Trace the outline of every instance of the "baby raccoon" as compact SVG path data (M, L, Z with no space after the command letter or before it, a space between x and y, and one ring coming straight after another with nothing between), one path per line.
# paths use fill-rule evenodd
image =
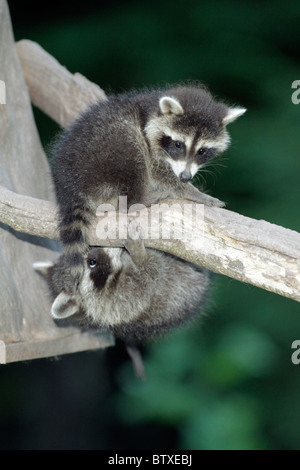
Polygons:
M199 169L228 146L229 140L226 126L246 111L241 108L231 108L221 102L216 102L207 90L198 86L177 86L168 88L114 96L93 106L76 121L58 140L54 146L53 159L53 172L60 217L60 234L71 271L67 290L74 291L80 280L84 269L84 259L88 251L87 230L99 204L110 203L117 209L119 196L127 196L128 207L135 203L140 203L148 206L168 197L187 199L203 204L224 206L220 201L200 192L189 182Z
M33 267L45 275L54 300L51 310L52 317L56 319L66 318L74 315L85 324L113 332L115 336L121 338L126 344L136 344L164 333L187 322L200 310L204 303L209 285L209 272L204 269L170 255L151 249L146 249L137 241L137 247L144 252L143 259L138 266L124 248L91 248L85 258L84 272L76 292L70 294L64 287L69 284L70 267L66 255L62 254L56 264L36 263Z

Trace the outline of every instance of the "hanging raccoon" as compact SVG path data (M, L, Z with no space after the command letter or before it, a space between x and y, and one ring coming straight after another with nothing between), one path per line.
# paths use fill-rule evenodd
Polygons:
M191 321L195 315L199 315L206 300L210 280L209 272L205 269L160 251L145 248L142 240L135 240L131 256L125 248L104 248L96 247L90 248L85 258L83 273L76 290L71 294L66 287L72 282L72 273L67 256L63 253L56 263L48 262L36 262L33 267L46 278L52 298L51 316L58 320L73 317L79 324L111 332L117 337L122 339L131 358L137 375L145 379L145 371L138 345L150 339Z
M66 254L62 254L56 263L35 263L34 268L46 277L53 300L51 311L52 318L59 320L73 316L80 323L94 327L100 330L109 331L129 345L135 345L189 322L200 310L205 302L209 285L209 272L205 269L160 251L145 248L142 240L137 240L132 256L123 248L106 248L92 247L85 258L83 275L75 292L69 293L66 288L72 275Z
M197 190L190 182L197 171L229 145L229 136L225 127L244 113L245 109L237 107L232 108L215 100L207 90L199 86L175 86L169 88L130 93L118 96L111 96L108 100L97 103L81 116L58 140L54 146L53 159L53 173L60 218L60 236L64 246L66 259L70 268L69 283L64 287L70 292L75 291L84 273L85 261L89 248L87 238L87 231L98 206L103 203L111 203L117 208L119 196L127 196L128 207L135 203L140 203L148 206L168 197L186 199L208 205L224 206L222 202Z

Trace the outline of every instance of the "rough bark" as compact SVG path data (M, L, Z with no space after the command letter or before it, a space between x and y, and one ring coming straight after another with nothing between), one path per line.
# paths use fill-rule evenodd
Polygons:
M105 94L99 86L91 82L79 73L72 74L53 57L35 42L27 40L22 40L17 43L17 49L24 75L29 91L32 103L42 110L63 127L68 127L88 106L96 101L106 98Z
M58 256L59 246L56 241L33 236L15 231L4 220L0 225L0 290L1 294L0 313L0 363L100 347L109 344L108 338L89 334L82 335L79 329L74 327L59 328L50 317L50 305L46 286L43 280L33 271L32 263L39 260L54 259ZM6 0L0 0L0 65L1 79L6 83L6 102L0 109L0 184L11 191L43 200L54 201L49 166L41 145L34 121L30 100L15 46ZM43 210L49 210L43 206L38 216L43 217ZM56 351L54 345L60 344Z
M146 246L168 252L216 272L296 300L300 302L300 233L260 220L255 220L224 209L202 206L186 201L165 200L160 219L153 216L152 208L145 209L128 218L129 225L132 220L145 222L143 232ZM0 220L17 230L39 236L57 239L57 209L54 203L18 195L0 187ZM123 246L122 240L125 235L119 236L118 228L123 226L125 216L120 224L118 214L112 212L95 218L90 230L90 244L94 246ZM103 222L116 230L114 239L105 238L99 232ZM167 227L171 228L171 237L165 240ZM190 215L186 216L186 207L190 208ZM154 230L158 238L153 238Z

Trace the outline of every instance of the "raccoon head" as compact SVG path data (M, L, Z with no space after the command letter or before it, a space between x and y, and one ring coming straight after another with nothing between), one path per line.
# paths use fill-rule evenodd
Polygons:
M46 274L50 286L56 284L56 289L51 290L55 292L59 291L51 307L51 314L54 319L60 319L67 318L74 315L86 316L87 312L91 312L93 318L94 317L101 314L101 310L103 306L103 293L114 281L118 273L121 269L120 253L121 249L113 249L91 248L87 256L83 277L78 288L78 293L68 293L64 288L64 276L67 276L63 254L57 264L51 266ZM57 285L59 277L59 286Z
M156 113L150 119L144 128L154 154L166 160L170 165L174 173L179 177L182 182L188 182L197 172L202 167L218 154L222 152L228 147L230 140L226 127L244 113L247 109L236 107L231 108L214 100L208 91L199 87L178 87L165 91L164 95L160 96Z

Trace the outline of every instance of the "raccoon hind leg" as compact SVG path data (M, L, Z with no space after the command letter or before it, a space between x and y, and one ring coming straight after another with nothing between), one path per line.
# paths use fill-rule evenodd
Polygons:
M144 365L142 356L140 351L137 346L128 343L124 343L128 354L132 361L133 367L137 377L138 377L143 380L146 380L145 366Z
M140 266L144 264L148 258L148 254L143 240L144 234L143 229L136 220L132 220L128 227L128 238L124 242L124 246L127 250L136 266Z

